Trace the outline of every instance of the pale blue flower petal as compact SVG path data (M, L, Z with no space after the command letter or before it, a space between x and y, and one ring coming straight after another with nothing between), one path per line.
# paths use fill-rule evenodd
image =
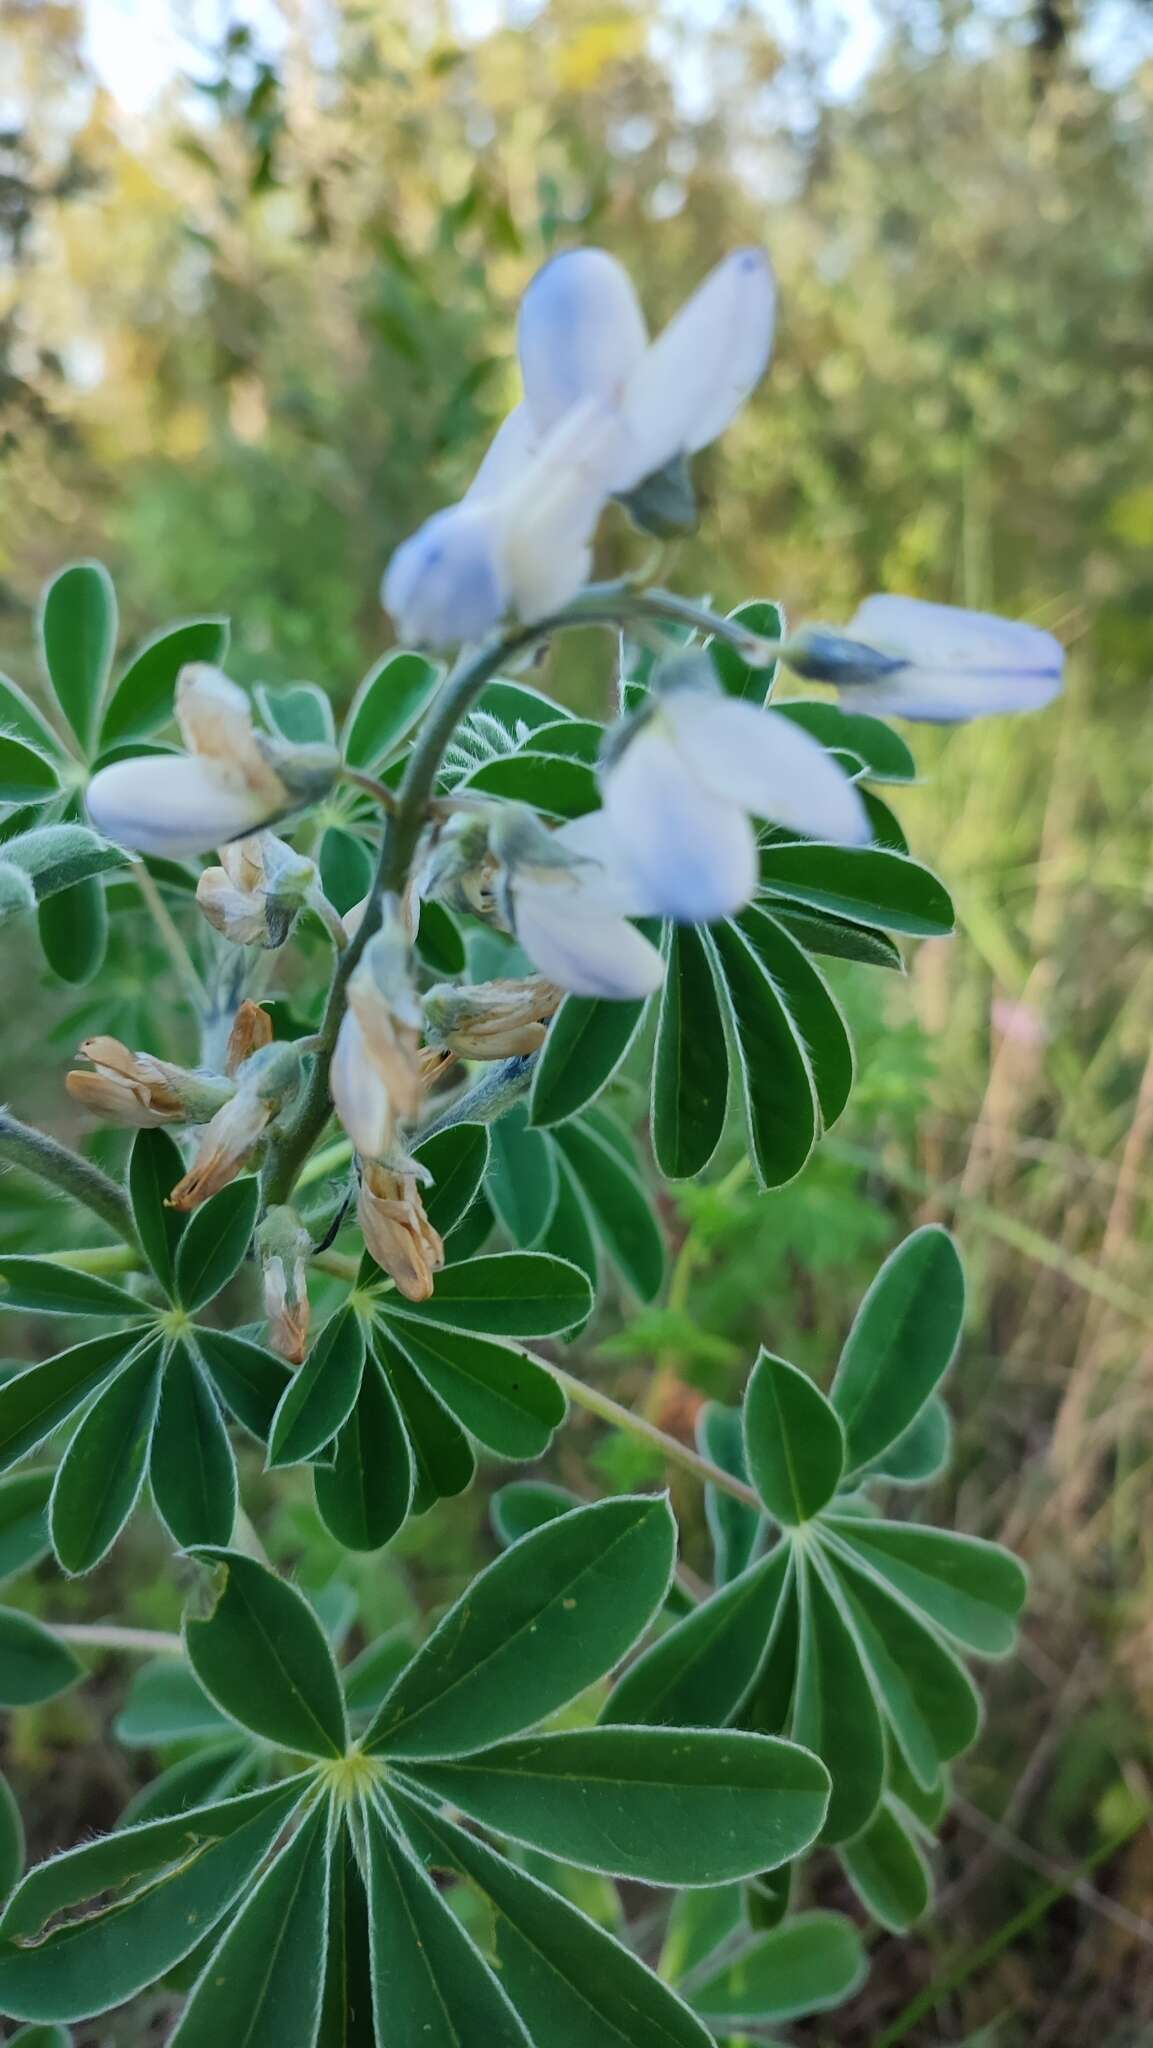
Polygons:
M958 722L982 715L1031 711L1047 705L1061 690L1065 655L1060 643L1044 629L991 615L899 596L875 595L861 604L847 632L907 665L875 681L844 686L848 707L925 722Z
M500 495L518 482L539 450L540 438L527 407L521 403L508 414L493 438L462 502L470 503Z
M643 355L647 340L645 322L631 280L621 264L604 250L589 248L563 253L544 266L531 282L522 302L518 328L518 342L527 409L538 434L547 433L573 406L590 397L616 405L627 379Z
M759 882L755 836L743 809L707 790L663 729L660 712L631 740L603 777L605 807L620 859L639 900L648 912L683 922L707 922L735 913L751 899Z
M573 994L617 1000L638 1000L655 991L664 977L664 961L655 947L629 923L617 916L589 914L573 916L563 890L538 885L526 876L514 885L516 935L522 947L541 973Z
M615 488L628 491L681 454L690 454L709 444L723 432L764 374L771 351L775 312L775 286L770 263L763 250L748 248L733 252L714 269L651 346L630 377L622 403L628 445Z
M670 691L661 708L686 767L717 800L726 800L756 816L813 838L854 844L867 842L872 833L859 792L819 742L786 717L718 693L685 689Z
M508 594L500 574L494 524L485 505L459 504L434 515L394 553L382 584L382 602L393 619L402 642L415 647L448 648L481 639L499 623L508 606Z

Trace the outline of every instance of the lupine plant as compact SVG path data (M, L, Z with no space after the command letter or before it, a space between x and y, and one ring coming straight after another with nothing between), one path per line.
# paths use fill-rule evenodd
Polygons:
M365 677L338 732L328 691L309 684L246 693L225 675L226 623L206 616L160 634L117 671L117 606L107 573L79 562L51 582L40 619L52 714L9 682L0 701L1 904L8 919L37 918L48 970L76 990L75 1110L133 1138L75 1152L6 1112L0 1149L21 1171L0 1278L6 1312L36 1317L38 1361L0 1382L0 1569L11 1578L49 1556L73 1579L100 1563L146 1496L191 1586L183 1634L138 1668L114 1735L168 1759L112 1829L28 1870L13 1801L0 1802L0 2007L29 2047L161 1986L179 2048L233 2041L279 2048L691 2048L750 2039L849 1998L864 1979L870 1923L902 1932L927 1911L951 1764L979 1735L981 1703L966 1660L1006 1655L1027 1587L1007 1551L909 1518L904 1493L943 1468L951 1439L940 1389L963 1333L959 1254L937 1225L916 1230L881 1266L826 1383L762 1352L736 1405L707 1404L693 1445L619 1406L564 1353L593 1317L660 1300L666 1270L660 1184L703 1176L737 1124L760 1187L785 1186L844 1109L855 1077L851 1036L820 959L899 969L899 941L950 931L948 892L912 855L885 795L916 773L907 744L878 714L936 720L1039 707L1060 687L1061 649L1041 630L894 596L869 597L848 627L788 627L778 603L754 598L726 615L638 575L590 582L593 536L609 500L661 542L695 523L690 457L718 437L765 371L773 327L772 272L755 249L729 256L654 342L620 265L594 249L554 259L527 290L518 335L524 391L461 503L427 521L388 565L383 598L403 643ZM398 1532L482 1476L491 1495L491 1557L448 1610L344 1649L355 1615L320 1607L267 1561L238 1486L237 1452L310 1481L323 1529L384 1576ZM500 1468L543 1458L574 1404L645 1440L704 1486L712 1565L687 1569L665 1494L590 1497ZM19 1709L85 1681L68 1628L0 1609L0 1702ZM577 717L542 686L542 659L568 631L599 634L609 717ZM139 1656L152 1639L112 1626L104 1641ZM782 670L838 696L784 696ZM145 911L171 965L153 974Z

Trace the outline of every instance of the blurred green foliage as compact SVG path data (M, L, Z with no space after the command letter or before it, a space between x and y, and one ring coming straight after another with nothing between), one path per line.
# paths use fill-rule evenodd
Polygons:
M726 482L675 574L726 604L753 590L835 623L871 588L895 589L1036 618L1072 648L1068 696L1042 721L976 727L918 745L926 781L899 801L918 854L938 858L959 899L964 937L921 947L907 981L840 972L863 1060L853 1111L794 1188L758 1198L727 1155L708 1186L680 1191L669 1219L679 1251L668 1307L589 1332L581 1368L685 1434L701 1395L731 1395L760 1341L812 1365L834 1350L876 1258L919 1216L955 1223L977 1296L955 1397L959 1445L947 1515L1030 1555L1037 1580L1027 1658L995 1677L986 1742L967 1775L940 1920L875 1971L866 2002L804 2038L863 2043L1033 1897L1040 1879L1013 1845L1072 1867L1149 1798L1152 1680L1148 1257L1153 1166L1153 978L1148 959L1153 630L1152 67L1120 62L1140 15L1085 10L1106 77L1048 20L938 1L882 9L883 47L849 98L830 92L818 19L800 11L783 48L773 8L550 0L476 40L419 0L332 0L321 22L286 3L267 46L237 27L143 114L129 118L88 69L79 8L23 2L0 27L5 95L0 198L0 665L35 690L26 652L39 585L64 558L93 551L111 562L131 631L197 612L231 612L239 677L318 680L342 706L388 636L375 591L391 547L465 482L510 395L511 312L528 275L554 247L599 240L626 259L656 322L732 242L765 241L781 275L780 346L765 392L702 469ZM1153 1858L1143 1834L1092 1879L1105 1904L1062 1902L955 1990L909 2040L1104 2041L1134 2048L1153 2024L1149 1937L1123 1920L1153 1909ZM15 1766L55 1753L60 1801L39 1816L45 1843L104 1822L128 1785L86 1696L16 1719ZM479 1498L405 1534L396 1586L362 1572L371 1627L451 1597L481 1524ZM60 1126L74 999L57 984L11 1009L5 1087L23 1112ZM146 1534L68 1595L76 1611L169 1626L178 1601ZM125 943L111 984L126 1037L148 1043L157 963ZM308 1507L286 1499L267 1538L322 1585L325 1547ZM571 702L606 708L601 650L579 645L561 682ZM616 1484L657 1478L633 1444L602 1438L595 1455ZM556 1478L579 1473L582 1420L558 1444ZM622 521L603 547L609 572L636 556ZM35 961L7 953L12 991L34 986ZM982 1835L982 1813L1004 1819L1010 1842ZM703 1543L699 1499L677 1504Z

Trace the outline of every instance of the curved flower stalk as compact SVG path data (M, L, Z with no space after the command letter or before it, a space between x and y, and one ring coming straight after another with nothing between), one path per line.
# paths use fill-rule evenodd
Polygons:
M984 715L1026 712L1042 708L1060 694L1066 653L1057 639L1042 628L992 615L895 595L872 595L861 604L844 633L818 626L806 627L786 643L781 654L795 673L807 679L831 683L844 694L851 708L921 722L960 722Z
M596 824L583 820L588 836L598 831L602 860L617 871L640 911L684 922L708 922L736 912L752 900L758 886L757 841L751 818L762 818L817 839L860 845L871 836L868 817L858 792L821 745L788 719L723 694L707 654L691 654L669 662L655 676L651 703L614 735L603 776L604 810Z
M769 360L776 298L768 259L760 249L742 249L724 258L651 346L631 281L620 264L603 250L589 249L558 256L537 275L524 297L517 336L526 397L499 431L463 501L429 520L391 559L381 596L406 643L444 648L480 639L510 613L529 623L566 604L588 578L592 537L602 509L612 495L627 498L718 437L753 390Z
M176 714L187 751L184 755L148 755L121 760L98 771L88 787L87 804L92 822L113 841L140 852L177 859L191 857L249 835L322 796L331 785L340 763L335 750L326 746L295 747L255 731L248 697L219 670L198 662L182 669L177 683Z
M202 871L196 891L198 905L213 928L234 944L274 950L285 944L302 909L313 907L342 944L346 941L343 926L319 886L316 865L271 832L261 832L235 841L220 848L220 864Z

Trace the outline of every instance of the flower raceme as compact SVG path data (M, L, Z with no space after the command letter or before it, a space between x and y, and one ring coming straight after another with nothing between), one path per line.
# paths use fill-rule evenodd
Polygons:
M568 602L588 579L593 535L603 506L614 496L627 499L721 435L768 365L776 297L768 259L760 249L740 249L723 260L651 345L634 287L622 266L602 249L578 249L553 259L531 282L522 304L517 337L525 398L499 429L464 500L427 521L394 555L384 578L382 599L407 644L448 647L480 639L510 613L530 624Z
M1032 711L1046 706L1061 690L1065 655L1061 644L1048 632L1029 624L902 596L876 595L866 598L843 633L816 625L801 629L782 649L783 657L798 676L835 685L853 709L922 722L959 722L983 715Z
M189 664L179 674L176 693L176 714L187 753L134 756L99 770L88 787L87 804L92 821L109 839L139 852L181 860L250 835L326 793L340 764L335 750L325 746L294 746L255 731L248 697L219 670L205 664Z

